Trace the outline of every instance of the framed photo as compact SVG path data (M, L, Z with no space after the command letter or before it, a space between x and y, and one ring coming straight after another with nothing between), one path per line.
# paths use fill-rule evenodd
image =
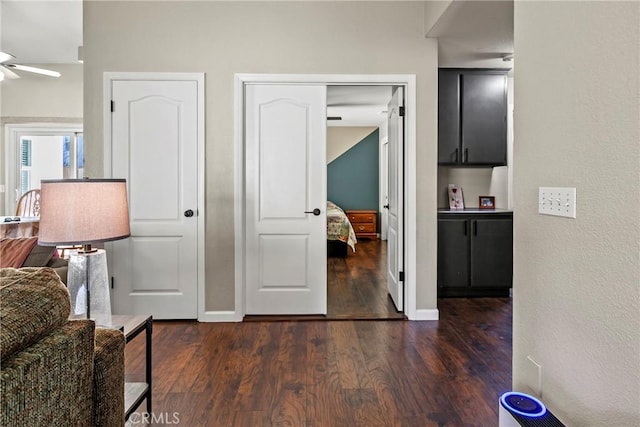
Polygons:
M464 209L464 201L462 192L462 188L454 184L448 184L448 191L449 203L450 209Z
M495 197L493 196L479 196L479 209L495 209Z

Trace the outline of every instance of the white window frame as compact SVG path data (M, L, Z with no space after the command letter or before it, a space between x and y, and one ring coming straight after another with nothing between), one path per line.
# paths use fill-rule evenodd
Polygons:
M20 173L21 169L20 152L20 142L22 137L27 136L69 136L75 139L76 133L83 133L83 125L80 123L28 123L24 124L6 124L5 129L5 212L11 213L15 211L18 197L15 190L19 188L20 182ZM75 171L77 163L74 152L71 166Z

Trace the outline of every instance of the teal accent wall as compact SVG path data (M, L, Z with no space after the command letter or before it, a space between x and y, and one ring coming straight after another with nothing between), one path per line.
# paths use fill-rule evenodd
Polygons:
M327 195L329 200L335 203L344 210L378 210L379 202L379 130L376 130L327 165Z

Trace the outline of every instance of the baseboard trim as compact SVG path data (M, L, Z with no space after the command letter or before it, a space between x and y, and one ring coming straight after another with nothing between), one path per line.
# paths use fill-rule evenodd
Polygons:
M198 322L241 322L243 318L237 316L235 311L206 311L198 317Z
M439 310L437 309L417 309L415 313L415 318L409 319L415 321L435 320L439 320Z
M243 318L237 315L235 311L207 311L198 317L198 322L242 322ZM418 309L415 313L415 317L408 319L412 321L416 321L439 320L439 309Z

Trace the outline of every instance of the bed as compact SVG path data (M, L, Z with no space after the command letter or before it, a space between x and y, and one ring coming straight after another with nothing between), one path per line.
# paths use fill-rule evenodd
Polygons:
M350 247L355 253L355 245L357 242L354 230L344 211L338 206L331 201L327 201L327 255L330 257L346 257L348 252L347 248Z

